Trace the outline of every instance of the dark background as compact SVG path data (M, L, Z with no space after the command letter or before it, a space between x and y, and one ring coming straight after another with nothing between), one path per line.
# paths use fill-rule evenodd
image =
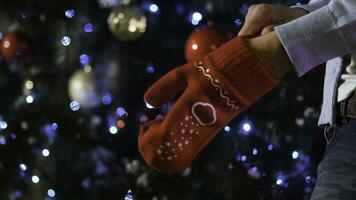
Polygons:
M147 30L142 36L132 41L123 41L115 37L108 28L107 19L114 6L99 6L108 1L121 8L120 1L89 0L82 1L0 0L0 39L11 33L16 33L18 42L29 47L27 52L8 58L0 52L0 199L124 199L130 189L134 199L164 200L169 199L309 199L316 180L316 168L323 154L324 145L322 130L316 126L321 103L323 79L323 66L317 68L302 78L298 78L294 71L287 76L279 87L227 125L230 129L223 130L199 155L190 168L182 173L173 175L162 175L148 168L137 151L138 126L145 115L150 119L167 111L167 107L157 111L147 109L142 99L144 91L156 80L171 69L185 63L184 47L187 37L197 28L212 20L231 37L237 34L242 25L235 20L243 20L249 5L257 3L278 3L290 6L297 1L244 1L240 0L168 1L132 1L127 8L138 7L147 18ZM95 97L106 98L107 102L88 108L82 107L74 113L70 105L72 101L68 94L68 82L74 72L85 68L79 57L84 54L88 55L95 79L84 83L95 85ZM193 12L200 12L204 19L196 26L189 21ZM110 134L110 128L115 127L118 120L125 123L125 127L119 128L116 134ZM68 47L61 43L62 36L69 36L72 40ZM146 5L158 4L159 12L151 12ZM93 32L85 32L83 26L89 22L93 25ZM76 12L73 18L66 17L65 12L72 9ZM249 135L241 127L246 124L253 128ZM30 89L25 87L30 79L35 86ZM42 156L43 148L50 152L48 157ZM32 103L25 102L29 96L35 98ZM34 175L40 178L38 183L33 182ZM298 157L293 159L291 154L298 151ZM268 145L274 145L269 152ZM130 200L130 194L125 198Z

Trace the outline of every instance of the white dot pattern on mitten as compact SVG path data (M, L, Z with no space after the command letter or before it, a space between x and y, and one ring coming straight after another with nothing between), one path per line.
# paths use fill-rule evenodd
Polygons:
M174 137L175 133L180 134L173 142L166 142L159 146L157 150L157 154L159 155L161 160L172 160L179 157L177 153L177 149L181 151L183 151L185 147L189 147L190 141L188 140L193 140L194 135L199 135L199 131L197 130L200 126L197 122L193 121L194 117L192 115L188 115L186 116L185 116L183 121L179 123L181 129L177 132L172 131L171 130L170 135Z

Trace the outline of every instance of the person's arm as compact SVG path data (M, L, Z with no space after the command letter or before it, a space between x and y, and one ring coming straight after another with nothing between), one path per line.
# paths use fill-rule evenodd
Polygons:
M250 40L249 43L252 48L262 61L269 64L270 70L276 78L280 78L288 71L293 68L293 66L278 37L274 31L274 27L280 24L284 24L303 16L328 4L331 0L311 0L309 3L304 5L300 4L295 6L289 7L273 4L261 4L251 5L246 16L244 24L241 30L239 31L239 35L262 35L262 37L257 37Z
M349 54L356 50L356 1L345 0L331 1L326 5L302 17L274 28L282 44L292 63L295 67L300 77L301 76L315 67L333 58Z
M331 0L312 0L307 4L298 4L294 6L288 7L277 4L255 4L250 6L246 15L244 24L240 31L238 35L263 35L264 33L273 31L273 28L278 25L283 24L298 18L304 15L320 8L328 4Z

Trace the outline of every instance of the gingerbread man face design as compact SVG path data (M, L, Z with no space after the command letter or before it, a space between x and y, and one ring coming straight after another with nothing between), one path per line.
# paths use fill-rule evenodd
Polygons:
M191 112L194 117L198 122L199 124L203 126L212 125L216 122L217 116L216 118L216 113L215 109L213 105L209 103L199 102L195 102L191 108Z

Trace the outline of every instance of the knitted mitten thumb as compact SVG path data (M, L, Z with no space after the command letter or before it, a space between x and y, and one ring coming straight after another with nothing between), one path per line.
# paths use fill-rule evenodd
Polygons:
M257 100L273 89L279 83L268 70L268 67L259 60L242 37L237 37L223 45L200 60L186 64L169 72L148 89L144 96L145 101L149 104L155 107L159 107L180 93L183 92L164 119L151 121L143 125L140 131L138 143L140 153L149 166L162 173L174 173L179 172L187 168L203 147L207 145L222 128L231 120Z

